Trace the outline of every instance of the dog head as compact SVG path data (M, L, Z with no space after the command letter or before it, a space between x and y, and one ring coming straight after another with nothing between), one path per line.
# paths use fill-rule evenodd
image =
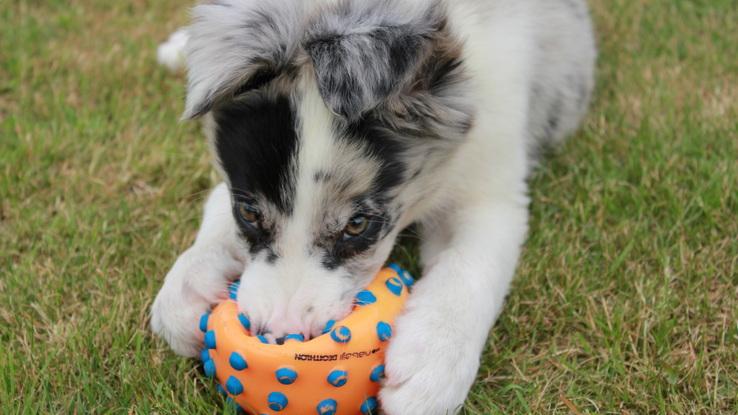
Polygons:
M206 127L219 168L231 191L233 214L250 259L242 278L238 303L260 331L279 337L289 333L303 333L307 338L320 332L327 320L339 318L349 312L355 294L372 279L389 255L398 232L421 215L424 204L436 192L446 164L470 128L473 116L466 95L467 82L460 42L454 38L440 3L424 5L386 0L353 0L315 6L300 0L223 0L195 7L188 48L189 82L185 118L206 117Z

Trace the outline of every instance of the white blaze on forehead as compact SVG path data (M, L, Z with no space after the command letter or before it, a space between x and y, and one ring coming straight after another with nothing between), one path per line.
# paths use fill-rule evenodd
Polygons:
M280 256L285 261L301 268L306 265L298 263L307 258L321 232L326 232L326 226L336 226L335 220L348 220L352 212L352 199L366 193L371 187L381 163L366 153L358 140L347 140L336 136L334 125L335 117L326 106L318 90L315 80L307 75L300 83L298 90L300 94L296 107L298 124L296 128L299 141L295 163L295 181L292 214L284 220L277 243ZM316 181L316 175L322 178ZM329 229L336 232L341 229ZM322 258L311 258L318 261Z
M281 238L282 256L289 261L292 258L304 258L307 253L307 249L313 242L315 235L313 231L313 222L322 207L321 199L323 198L321 186L314 178L316 173L328 170L333 160L336 147L332 129L333 117L325 105L314 81L308 80L301 82L302 95L300 100L297 104L298 132L298 151L296 163L296 174L294 202L292 214L285 225Z

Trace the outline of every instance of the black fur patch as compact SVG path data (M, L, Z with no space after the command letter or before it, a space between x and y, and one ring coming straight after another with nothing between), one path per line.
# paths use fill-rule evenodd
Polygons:
M275 235L273 229L265 227L263 223L255 224L246 223L240 219L238 211L238 206L242 197L238 192L234 192L234 202L233 211L241 236L247 240L249 244L249 252L255 255L263 251L267 251L267 261L270 263L276 262L277 256L273 249Z
M406 169L403 159L403 155L407 141L399 137L391 130L383 125L382 121L370 114L355 122L338 125L339 131L337 135L343 139L360 142L361 147L365 149L367 156L380 161L381 165L374 180L371 192L372 198L383 203L387 202L387 194L397 186L404 182Z
M332 270L342 265L348 260L367 251L380 239L384 237L393 226L394 221L388 218L385 212L378 208L370 209L361 202L357 202L357 212L364 212L370 222L368 227L364 234L354 237L345 237L341 236L323 246L326 251L321 263L327 268Z
M289 215L293 207L295 166L294 161L298 147L295 110L286 96L268 97L261 93L254 93L220 106L213 111L216 127L215 148L223 168L229 179L233 192L263 197L270 202L282 213Z
M258 89L264 86L273 80L278 76L278 72L269 67L265 67L258 70L247 82L237 89L233 95L237 97L247 92Z

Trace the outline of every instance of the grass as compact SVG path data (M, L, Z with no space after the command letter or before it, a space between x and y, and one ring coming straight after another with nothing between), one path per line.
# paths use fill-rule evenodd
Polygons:
M733 0L592 0L600 45L599 86L590 116L579 134L550 156L532 179L532 229L507 306L491 335L478 378L465 409L465 414L530 413L705 414L738 413L738 59L738 9ZM181 1L6 0L0 8L0 411L4 413L220 413L225 405L191 361L176 357L147 331L147 311L168 267L193 238L205 192L215 181L198 125L178 122L184 93L182 77L174 77L155 65L155 45L187 19ZM412 248L397 251L407 265L415 262Z

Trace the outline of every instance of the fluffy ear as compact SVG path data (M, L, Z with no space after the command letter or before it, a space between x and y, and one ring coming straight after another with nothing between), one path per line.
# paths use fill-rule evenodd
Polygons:
M289 65L299 47L303 26L303 0L220 0L199 5L193 9L193 23L186 29L189 37L186 50L188 73L188 87L185 111L182 118L189 119L197 117L207 112L219 101L250 89L257 88L280 74Z
M434 35L443 23L443 9L437 1L425 2L402 2L387 0L343 0L323 12L309 24L303 46L312 61L320 92L326 104L333 112L350 120L356 120L364 113L374 108L385 99L398 92L410 81L430 52Z

